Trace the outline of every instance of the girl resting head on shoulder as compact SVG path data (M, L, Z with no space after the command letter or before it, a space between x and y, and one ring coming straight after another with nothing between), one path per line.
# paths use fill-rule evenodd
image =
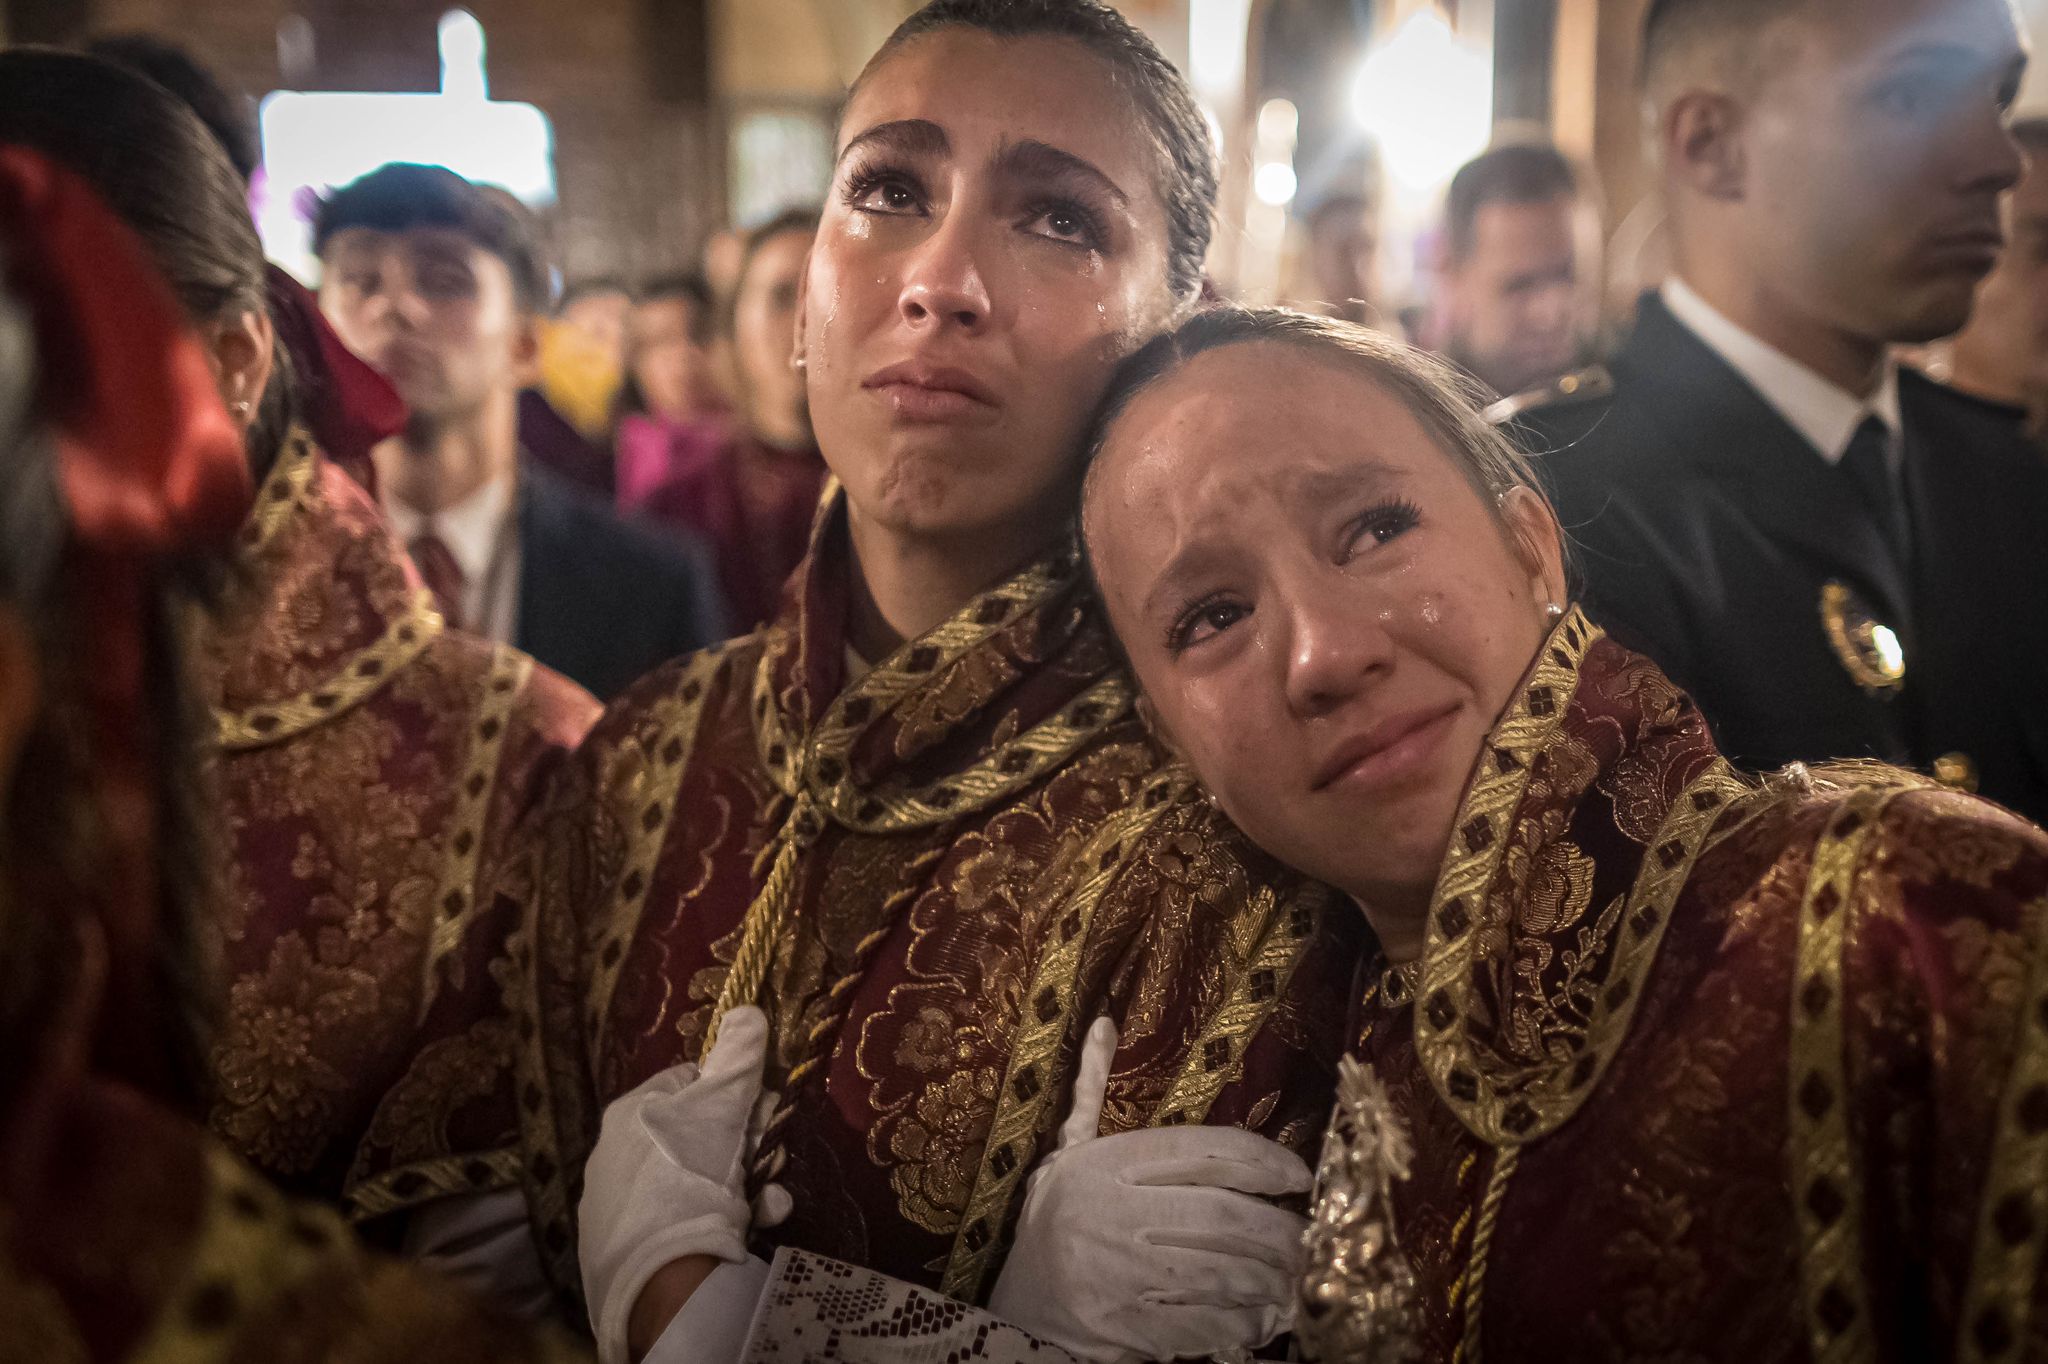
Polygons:
M1090 562L1156 728L1255 843L1350 896L1379 941L1358 978L1345 1043L1367 1072L1347 1087L1343 1133L1324 1154L1326 1181L1363 1201L1323 1204L1312 1236L1305 1331L1331 1357L1478 1358L1487 1347L1523 1358L2005 1358L2041 1337L2043 1179L2048 1176L2048 835L1994 805L1872 763L1746 776L1720 758L1702 716L1650 660L1617 646L1570 604L1560 527L1526 464L1479 418L1473 398L1437 361L1344 324L1274 310L1202 314L1125 362L1092 433L1081 520Z

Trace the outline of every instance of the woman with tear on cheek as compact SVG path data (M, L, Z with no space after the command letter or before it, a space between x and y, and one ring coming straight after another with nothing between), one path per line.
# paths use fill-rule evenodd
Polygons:
M2042 1193L2048 1126L2048 835L1997 806L1869 762L1747 776L1722 760L1697 709L1648 659L1616 646L1570 602L1558 523L1531 474L1440 364L1350 326L1284 312L1219 310L1149 345L1118 371L1089 444L1082 529L1106 608L1159 726L1246 834L1274 856L1348 894L1378 942L1355 982L1340 1119L1324 1159L1299 1331L1326 1359L2032 1359L2043 1340ZM1274 410L1290 414L1286 441L1269 440Z
M820 451L837 481L778 616L756 634L661 669L612 705L559 788L532 859L506 877L533 944L521 1083L529 1196L559 1279L582 1287L607 1360L744 1333L775 1246L813 1251L978 1305L1090 1358L1163 1357L1261 1344L1283 1328L1301 1242L1305 1163L1333 1091L1334 1038L1359 934L1352 916L1248 847L1150 738L1071 543L1080 435L1113 366L1196 303L1216 188L1208 130L1182 78L1129 22L1092 0L937 0L907 21L869 63L843 114L834 184L805 271L794 346ZM1026 1186L1072 1106L1085 1038L1101 1015L1075 1139Z

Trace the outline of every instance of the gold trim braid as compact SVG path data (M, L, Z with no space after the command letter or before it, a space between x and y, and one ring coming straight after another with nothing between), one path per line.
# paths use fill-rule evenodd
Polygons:
M1054 715L1009 739L968 768L917 788L901 781L866 787L858 783L851 758L854 746L876 719L918 695L953 664L1043 604L1065 579L1060 560L1029 567L973 601L929 633L904 645L832 700L812 732L799 741L788 734L773 682L780 657L795 641L788 633L761 652L752 700L758 750L763 766L786 797L807 793L818 814L847 829L868 834L891 834L932 827L1016 794L1063 764L1135 703L1131 684L1122 669L1112 669Z
M1065 900L1068 907L1054 926L1055 939L1042 955L1025 996L989 1134L941 1281L941 1291L959 1301L978 1302L993 1268L1011 1205L1035 1154L1038 1137L1054 1100L1066 1092L1054 1062L1063 1040L1074 1034L1079 991L1075 988L1082 952L1099 904L1156 824L1179 800L1185 778L1176 773L1150 782L1141 796L1103 826L1076 855L1076 873L1082 878Z
M467 1155L443 1157L398 1167L350 1188L342 1198L343 1211L351 1222L362 1223L443 1197L482 1194L520 1186L523 1167L519 1153L511 1148Z
M1861 1263L1863 1187L1848 1132L1849 1091L1844 1050L1843 950L1861 863L1884 805L1896 790L1865 787L1847 796L1820 836L1799 910L1797 955L1790 1011L1789 1134L1790 1181L1801 1238L1801 1287L1805 1333L1814 1364L1874 1357L1875 1346Z
M222 1357L223 1304L239 1321L286 1320L280 1310L296 1295L326 1280L324 1272L351 1260L351 1245L343 1222L324 1207L294 1204L226 1152L209 1144L205 1152L205 1191L198 1238L186 1254L177 1285L154 1316L155 1327L128 1357L137 1364L188 1364Z
M244 553L259 550L268 544L306 504L318 470L318 463L310 434L303 429L293 429L254 499L254 504L239 534L239 548Z
M483 697L472 725L462 779L456 787L456 809L446 833L446 850L433 904L434 921L422 966L420 1017L424 1019L439 991L441 966L460 945L476 915L478 869L511 713L526 689L534 664L528 656L502 645L494 649ZM463 965L458 955L449 964L449 983L461 988Z
M1231 927L1232 969L1223 1001L1202 1027L1166 1095L1152 1116L1150 1126L1200 1125L1224 1087L1240 1075L1246 1049L1284 995L1320 915L1328 911L1334 892L1318 884L1304 887L1282 905L1272 887L1262 887Z
M2029 905L2022 922L2035 938L2027 990L2022 1002L2015 1050L2000 1104L1990 1164L1982 1195L1969 1281L1961 1313L1955 1355L1958 1364L1984 1364L2021 1357L2028 1344L2040 1283L2044 1238L2048 1238L2048 1122L2041 1116L2048 1111L2048 898Z
M219 743L225 751L257 749L296 736L349 711L369 698L412 662L443 632L443 620L433 606L430 592L417 590L405 611L393 617L380 638L352 655L327 681L281 701L257 704L235 712L216 707L215 714Z
M604 920L605 930L588 955L589 983L585 999L586 1021L594 1054L603 1044L612 999L629 947L636 936L677 807L680 785L695 743L712 676L726 660L726 644L694 654L684 665L673 690L650 707L650 738L622 743L608 770L600 775L606 791L626 792L630 808L622 830L627 848Z
M1479 771L1456 820L1427 924L1423 977L1417 996L1417 1050L1437 1092L1475 1135L1492 1146L1515 1146L1543 1137L1569 1120L1595 1088L1626 1036L1644 984L1687 878L1721 817L1753 787L1722 760L1712 761L1674 801L1648 846L1627 900L1615 907L1617 943L1576 1045L1551 1049L1543 1062L1514 1066L1481 1053L1473 1037L1484 1011L1477 998L1477 961L1488 939L1484 897L1496 878L1535 764L1564 722L1586 651L1601 633L1575 608L1552 633L1531 676L1480 757Z

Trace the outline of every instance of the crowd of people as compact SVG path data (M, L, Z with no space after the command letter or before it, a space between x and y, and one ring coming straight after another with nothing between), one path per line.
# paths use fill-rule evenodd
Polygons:
M1669 263L1621 327L1603 327L1598 190L1554 147L1510 138L1460 171L1447 192L1435 297L1396 334L1365 295L1368 196L1330 199L1318 311L1232 304L1204 276L1219 186L1210 127L1181 73L1118 11L1095 0L930 0L876 51L846 97L827 200L709 244L701 273L554 287L533 220L511 197L433 166L386 165L320 202L315 291L267 266L247 206L250 146L196 65L153 40L0 52L0 1360L748 1360L2048 1360L2048 479L2038 126L2011 118L2027 55L2006 0L1653 0L1640 42Z

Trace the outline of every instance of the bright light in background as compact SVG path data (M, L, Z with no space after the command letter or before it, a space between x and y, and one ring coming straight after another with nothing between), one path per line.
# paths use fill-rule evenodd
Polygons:
M1252 0L1191 0L1188 7L1189 81L1199 94L1211 102L1236 98L1244 82L1248 25Z
M1257 123L1257 133L1263 150L1269 147L1282 148L1291 157L1299 127L1298 111L1292 102L1283 98L1267 100L1260 110Z
M1429 190L1443 186L1463 163L1485 149L1492 125L1492 68L1486 54L1458 40L1440 12L1430 7L1412 14L1386 41L1367 53L1352 88L1352 108L1359 125L1378 142L1387 174L1408 187Z
M491 101L488 95L485 34L479 22L465 10L452 10L438 25L443 85L438 94L392 93L276 92L263 101L260 118L266 182L256 216L268 255L308 279L317 268L310 249L310 227L301 212L305 191L325 192L393 160L441 165L473 181L503 187L531 206L555 201L552 128L544 113L530 104Z
M1271 162L1259 166L1255 173L1254 190L1260 200L1269 205L1281 207L1291 203L1297 191L1297 176L1292 167L1283 163Z
M1237 284L1240 292L1252 301L1270 301L1278 297L1282 259L1288 220L1287 209L1298 189L1294 163L1299 122L1297 108L1288 100L1276 98L1263 103L1252 128L1252 198L1245 215L1245 255Z
M1256 165L1253 182L1254 193L1261 202L1274 207L1284 207L1293 201L1299 184L1293 163L1299 125L1298 110L1289 100L1276 98L1269 100L1261 107L1256 124Z

